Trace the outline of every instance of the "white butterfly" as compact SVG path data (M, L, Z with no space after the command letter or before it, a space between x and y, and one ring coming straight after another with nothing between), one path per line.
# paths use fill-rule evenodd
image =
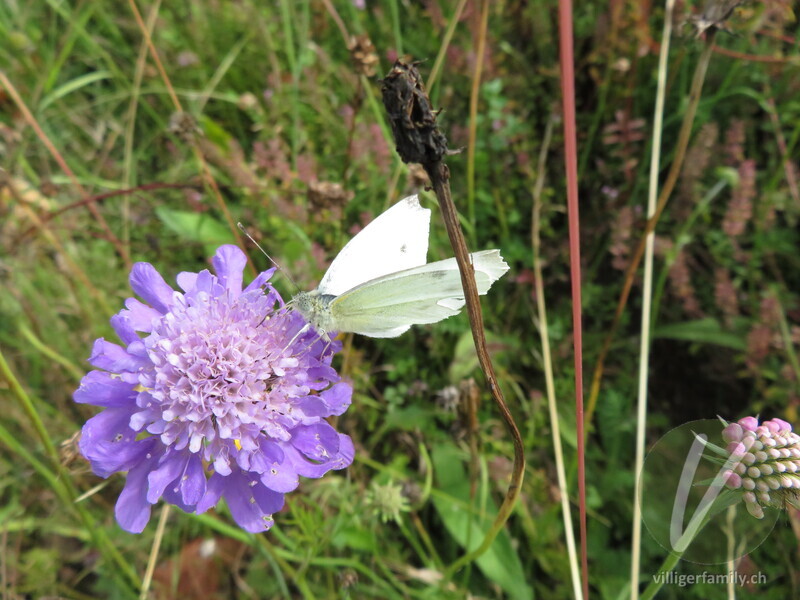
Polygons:
M377 217L349 241L334 260L316 290L296 294L291 303L324 338L331 331L352 332L375 338L396 337L408 330L411 325L433 323L458 313L465 303L460 276L455 257L426 264L431 210L420 207L418 196L411 196L399 202ZM479 293L484 294L509 268L496 249L473 253L471 257Z

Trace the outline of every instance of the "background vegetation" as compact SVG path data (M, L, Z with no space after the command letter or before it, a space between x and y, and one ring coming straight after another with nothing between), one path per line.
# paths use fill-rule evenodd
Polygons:
M512 270L482 303L499 374L525 441L528 463L520 503L490 552L440 591L436 575L476 540L506 489L512 448L483 387L464 314L390 340L347 337L337 367L354 383L354 403L336 425L357 442L354 466L318 481L303 481L269 533L255 538L236 530L225 510L200 517L170 512L149 593L155 598L287 598L303 596L370 598L569 598L572 593L544 388L535 294L545 294L568 479L574 497L575 457L572 344L555 0L492 2L480 82L473 79L481 32L480 4L453 0L139 2L144 30L128 1L10 1L0 4L0 351L9 368L0 379L0 545L3 598L133 598L138 594L96 540L105 535L141 578L153 546L159 511L141 536L122 532L113 520L113 506L124 478L97 479L77 452L75 435L94 409L71 401L95 337L114 338L108 320L131 294L126 281L131 262L150 261L171 281L179 271L203 269L217 244L236 241L231 224L241 220L303 289L312 289L345 240L392 202L417 191L434 211L429 259L452 255L421 169L401 164L393 150L377 83L398 55L423 59L423 76L440 69L430 91L451 146L468 150L449 159L454 197L473 249L500 247ZM765 0L740 6L716 41L684 169L657 231L648 439L693 419L757 414L799 422L800 264L799 242L800 70L796 16L789 0ZM610 324L630 257L643 229L652 117L663 9L658 2L577 2L575 20L586 374L590 373ZM628 597L639 307L639 280L609 356L587 447L590 583L596 598ZM768 584L738 589L740 598L800 597L797 514L791 512L738 569L767 574ZM703 43L683 21L700 8L679 2L669 67L662 166L669 168L692 76ZM531 221L534 184L544 177L541 236L544 286L533 287ZM664 587L663 598L722 598L724 586ZM645 583L663 559L663 550L645 536L642 571ZM465 407L475 395L481 399L476 430L471 428ZM536 169L548 125L553 131L544 171ZM383 498L396 492L406 499L396 514ZM472 86L479 85L478 114L469 118ZM143 32L149 27L161 64L149 53ZM683 573L725 568L681 563ZM275 282L286 298L296 290L279 276ZM269 265L247 246L259 270ZM69 491L83 495L76 513ZM469 447L480 448L471 470ZM47 444L58 447L58 467Z

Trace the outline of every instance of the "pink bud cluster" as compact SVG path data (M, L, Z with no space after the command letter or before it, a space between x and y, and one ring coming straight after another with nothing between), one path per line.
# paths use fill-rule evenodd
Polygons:
M722 432L723 439L728 442L727 449L733 459L737 461L734 467L723 474L726 486L733 490L741 490L744 503L749 513L759 519L764 517L763 507L777 505L777 497L788 492L794 495L800 492L800 436L792 431L792 426L787 422L777 418L763 422L760 426L756 417L745 417L737 422L729 424Z

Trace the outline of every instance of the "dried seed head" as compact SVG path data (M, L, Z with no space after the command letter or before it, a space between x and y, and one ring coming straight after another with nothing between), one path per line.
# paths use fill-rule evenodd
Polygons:
M307 195L310 209L313 213L325 209L333 210L342 208L353 196L353 192L346 190L340 183L330 182L321 182L313 181L309 183Z
M409 64L398 59L382 82L382 90L383 102L389 117L398 153L405 163L419 163L426 165L439 162L447 153L447 140L436 124L437 113L433 110L419 72L414 64Z
M202 135L202 131L194 117L189 113L182 111L177 111L171 115L168 126L168 131L176 136L183 141L187 143L191 142L197 135Z
M367 34L357 35L351 37L348 43L348 48L357 73L370 77L375 75L378 62L378 57L375 48Z
M742 4L744 0L707 0L700 15L691 16L687 21L696 27L696 37L699 37L708 30L726 30L725 23L738 5Z

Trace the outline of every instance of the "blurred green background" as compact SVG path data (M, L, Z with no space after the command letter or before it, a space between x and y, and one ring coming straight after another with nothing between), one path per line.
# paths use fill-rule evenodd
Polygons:
M544 293L570 495L575 500L575 417L556 1L507 0L490 3L485 30L478 0L343 0L43 1L6 0L0 6L0 349L7 368L0 378L0 545L3 598L136 598L138 592L92 537L92 527L107 537L140 579L145 573L161 508L141 536L122 532L113 520L113 505L125 479L99 480L77 452L76 434L96 409L71 402L95 337L114 338L108 320L131 294L126 281L131 262L151 261L171 284L179 271L203 269L217 245L236 242L234 223L240 220L303 289L313 289L330 261L353 233L395 201L414 192L433 210L429 260L452 256L437 206L421 169L397 158L380 98L379 80L398 56L417 58L451 147L465 151L448 158L453 193L471 249L500 248L511 269L482 302L497 372L525 442L528 463L520 502L491 550L442 589L436 584L442 569L481 537L507 487L513 447L482 383L465 314L385 341L349 336L335 364L354 385L354 404L336 425L357 443L354 466L316 481L303 481L269 533L255 538L236 529L224 508L198 518L173 509L165 528L149 598L570 598L572 592L546 400L536 295ZM759 414L797 422L800 330L799 169L800 73L796 15L789 0L742 4L717 36L684 168L657 230L648 439L693 419ZM574 13L580 190L585 367L587 387L643 226L663 7L654 2L578 2ZM611 347L587 445L590 584L597 599L628 597L641 279L637 274L629 306ZM800 597L796 513L787 513L766 543L745 558L740 571L766 573L768 584L737 589L740 598ZM671 162L694 68L703 45L685 19L702 8L679 2L668 73L662 175ZM540 239L545 285L533 286L532 215L535 182L542 181ZM664 587L662 598L724 598L725 586ZM643 583L663 560L663 550L644 534ZM471 429L465 405L476 394L480 400L477 429ZM279 275L273 281L287 300L296 290ZM681 563L682 573L726 568ZM269 263L247 243L246 248L259 270ZM403 498L397 518L385 496ZM483 37L482 79L474 72ZM47 452L48 442L58 450L60 469Z

